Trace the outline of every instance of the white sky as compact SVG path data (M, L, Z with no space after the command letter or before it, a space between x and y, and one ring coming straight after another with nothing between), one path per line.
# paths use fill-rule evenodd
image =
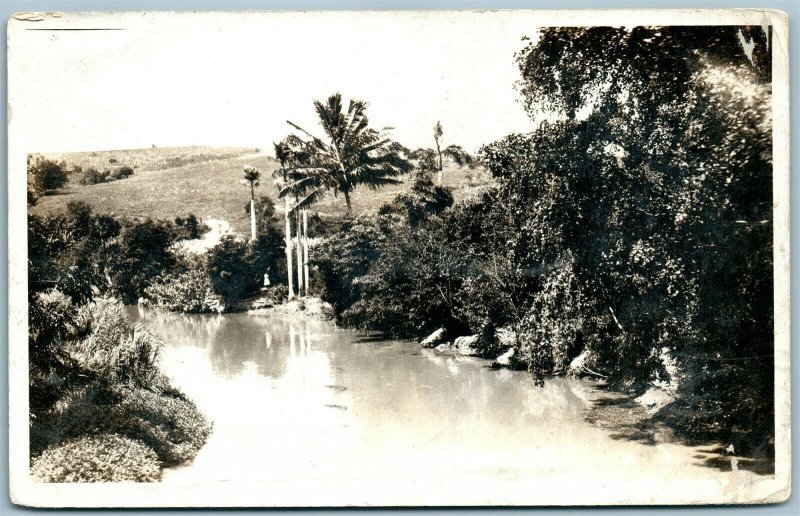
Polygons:
M268 147L290 131L287 118L320 135L311 102L335 93L368 101L372 127L392 126L394 139L410 147L432 146L432 126L440 119L444 127L446 144L457 143L472 151L511 132L531 130L532 124L520 106L513 84L519 77L513 54L524 46L522 36L536 37L536 20L532 13L506 12L304 13L206 13L171 16L167 14L91 15L56 18L9 28L11 114L28 152L95 150L184 145L204 145ZM27 31L26 27L51 28L125 27L119 31Z

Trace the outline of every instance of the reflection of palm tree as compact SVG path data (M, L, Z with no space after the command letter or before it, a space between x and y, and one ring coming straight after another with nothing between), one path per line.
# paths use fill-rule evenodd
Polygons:
M230 378L237 376L245 371L245 363L254 363L259 374L275 379L282 377L286 371L289 350L287 344L287 336L282 331L275 331L274 323L271 319L249 318L224 316L224 323L213 341L209 356L213 369L217 374ZM265 339L270 346L265 345L259 336L265 334Z

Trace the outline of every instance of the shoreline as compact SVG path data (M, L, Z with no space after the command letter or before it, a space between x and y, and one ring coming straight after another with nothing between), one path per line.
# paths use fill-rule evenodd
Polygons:
M592 378L584 374L549 375L548 378L570 378L591 383L597 395L590 400L591 405L583 415L584 420L594 427L611 433L613 439L628 440L653 446L661 444L675 444L690 447L702 447L696 457L702 466L715 468L721 471L747 470L760 475L774 474L775 463L774 456L747 451L738 455L732 445L727 445L720 439L711 438L696 440L680 436L677 430L663 421L644 405L640 403L634 394L616 389L601 379ZM264 298L258 297L239 302L234 310L215 315L244 314L263 317L275 316L295 320L310 320L329 323L339 328L353 329L336 324L331 306L314 295L304 298L295 298L291 301L258 308L249 308ZM469 348L442 341L441 345L431 346L418 339L400 339L441 356L464 356L480 359L488 369L497 370L524 371L502 356L493 358L478 355Z

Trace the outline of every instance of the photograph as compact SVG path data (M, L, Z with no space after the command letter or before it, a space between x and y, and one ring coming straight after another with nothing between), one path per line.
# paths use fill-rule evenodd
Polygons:
M415 507L772 504L787 500L791 492L788 16L763 9L713 10L499 10L17 13L8 20L9 441L11 502L34 507Z

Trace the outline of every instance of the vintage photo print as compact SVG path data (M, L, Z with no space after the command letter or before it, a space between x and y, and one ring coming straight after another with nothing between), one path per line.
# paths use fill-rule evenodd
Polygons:
M38 507L257 507L757 504L783 502L790 494L788 27L786 14L768 10L664 10L506 11L429 11L21 13L8 20L10 490L14 503Z

